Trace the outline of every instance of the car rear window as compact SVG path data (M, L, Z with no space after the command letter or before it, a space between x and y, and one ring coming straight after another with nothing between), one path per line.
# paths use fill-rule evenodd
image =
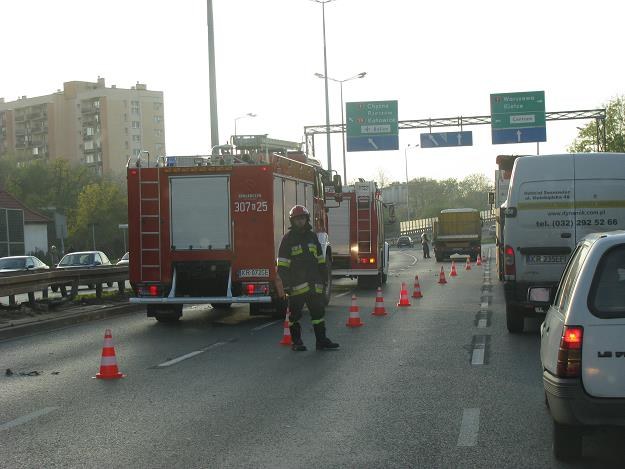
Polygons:
M603 319L620 318L625 317L625 245L620 245L609 250L604 254L597 267L591 288L589 298L589 309L596 316Z

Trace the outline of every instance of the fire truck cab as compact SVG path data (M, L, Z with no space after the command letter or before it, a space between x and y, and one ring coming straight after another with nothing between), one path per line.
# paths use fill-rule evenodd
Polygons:
M329 242L324 195L326 187L340 186L340 177L332 179L319 163L306 157L299 143L271 139L264 135L239 135L232 138L232 145L219 146L211 156L161 156L152 164L141 157L127 167L128 193L130 265L130 281L136 296L130 302L147 305L147 315L166 322L175 321L181 317L183 304L209 304L217 308L226 308L235 303L249 303L251 314L284 315L282 286L275 267L278 246L289 225L289 209L296 204L303 204L311 211L311 221L330 267L332 258L332 249ZM330 299L331 278L329 274L325 292L326 302Z
M374 181L361 180L352 185L343 186L340 198L340 204L329 209L328 213L329 225L329 234L332 240L333 254L332 275L336 277L348 277L357 279L360 288L376 288L386 283L389 266L389 244L385 241L384 218L384 208L390 208L390 218L394 218L393 207L384 204L381 198L381 192Z

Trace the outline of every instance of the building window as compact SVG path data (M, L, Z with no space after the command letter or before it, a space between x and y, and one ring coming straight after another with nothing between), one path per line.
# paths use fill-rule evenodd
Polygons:
M133 156L135 157L139 157L140 155L141 150L139 149L133 149Z
M86 130L86 136L93 136L95 132L94 133L94 128L90 127L87 127Z
M141 139L140 135L133 135L132 137L132 141L135 142L140 142L141 140Z
M163 129L158 129L158 128L154 130L155 135L156 137L160 137L163 136Z
M124 122L127 122L128 121L128 117L126 113L124 113Z
M128 149L129 149L129 142L127 141L125 141L125 148Z
M155 115L154 118L154 122L157 123L162 123L163 119L163 117L159 115Z
M131 127L134 129L140 129L140 122L138 121L132 121L132 123Z
M162 108L162 103L160 102L155 102L154 101L153 106L154 111L160 111Z
M134 114L139 114L140 112L140 105L139 101L133 101L135 100L131 101L131 112Z

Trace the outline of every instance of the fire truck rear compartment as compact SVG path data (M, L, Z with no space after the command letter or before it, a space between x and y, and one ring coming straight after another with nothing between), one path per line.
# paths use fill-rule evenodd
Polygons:
M227 295L230 269L230 263L226 261L194 261L190 262L178 262L173 264L176 271L176 285L175 297L222 297Z

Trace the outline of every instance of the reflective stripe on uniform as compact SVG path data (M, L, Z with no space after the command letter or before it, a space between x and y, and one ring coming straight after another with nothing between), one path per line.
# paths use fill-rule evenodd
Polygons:
M326 259L325 256L321 255L317 257L318 264L324 264L326 263Z
M315 256L319 255L318 254L317 250L317 246L313 243L309 243L308 246L309 252L310 252Z
M317 325L322 323L325 322L325 319L323 318L315 320L311 320L311 322L313 325Z
M291 261L290 259L279 257L277 260L277 265L280 267L290 267Z
M293 296L300 295L306 293L310 290L308 283L303 283L292 287L291 291L291 295Z
M303 249L301 245L296 245L291 248L291 255L296 255L303 254Z
M315 284L315 289L316 293L323 293L323 285L321 284Z

